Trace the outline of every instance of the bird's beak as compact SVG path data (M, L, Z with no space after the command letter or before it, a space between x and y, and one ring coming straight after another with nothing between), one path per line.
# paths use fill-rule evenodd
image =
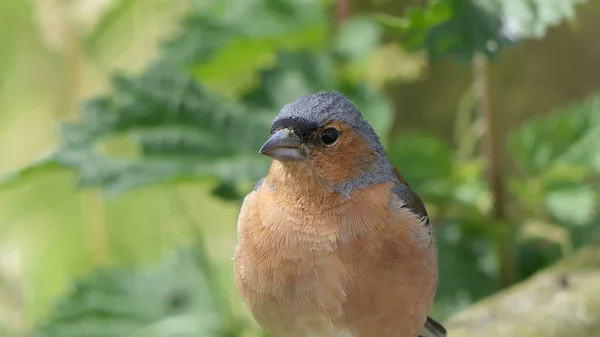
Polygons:
M262 146L259 151L259 153L280 161L305 161L308 157L308 150L303 145L302 141L292 134L291 130L287 129L283 129L274 133Z

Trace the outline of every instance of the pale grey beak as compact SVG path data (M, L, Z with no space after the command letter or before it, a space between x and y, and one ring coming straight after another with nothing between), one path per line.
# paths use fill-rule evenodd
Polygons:
M308 157L308 150L303 146L303 142L295 136L293 134L290 129L283 129L274 133L262 146L259 151L259 153L270 157L279 161L305 161Z

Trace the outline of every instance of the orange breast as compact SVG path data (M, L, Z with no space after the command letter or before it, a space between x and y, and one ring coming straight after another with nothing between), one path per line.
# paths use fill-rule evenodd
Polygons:
M249 309L262 327L275 337L306 337L311 336L328 337L417 336L430 308L437 285L437 272L435 244L428 250L426 245L415 239L414 232L420 225L414 215L404 209L394 208L390 198L397 198L390 193L392 182L354 192L348 199L334 194L328 202L315 203L308 200L289 200L290 196L264 186L257 192L252 192L244 202L238 222L238 245L235 256L235 272L237 285Z

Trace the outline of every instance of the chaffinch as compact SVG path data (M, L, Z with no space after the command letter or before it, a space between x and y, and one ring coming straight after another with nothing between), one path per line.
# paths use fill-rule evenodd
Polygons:
M260 325L274 337L446 337L446 329L428 316L438 284L437 254L432 225L422 201L390 163L378 137L357 108L338 92L321 92L302 97L284 107L272 123L271 135L258 152L274 159L266 177L258 181L244 200L238 220L238 242L234 258L236 284L247 307Z

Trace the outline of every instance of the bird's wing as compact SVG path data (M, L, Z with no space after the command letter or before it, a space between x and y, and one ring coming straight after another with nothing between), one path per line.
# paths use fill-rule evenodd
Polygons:
M408 209L420 218L421 222L430 233L432 229L432 224L430 220L426 209L420 197L405 183L399 182L392 188L392 192L400 199L401 199L403 203L402 207Z
M409 186L398 170L395 170L401 183L397 183L392 190L393 193L401 199L404 203L403 207L410 209L415 214L420 217L421 221L429 235L432 235L433 226L425 207L421 199ZM439 323L428 316L425 323L419 334L419 337L446 337L447 335L445 328Z
M447 335L446 329L439 323L429 317L428 316L424 326L421 330L419 334L419 337L446 337Z

